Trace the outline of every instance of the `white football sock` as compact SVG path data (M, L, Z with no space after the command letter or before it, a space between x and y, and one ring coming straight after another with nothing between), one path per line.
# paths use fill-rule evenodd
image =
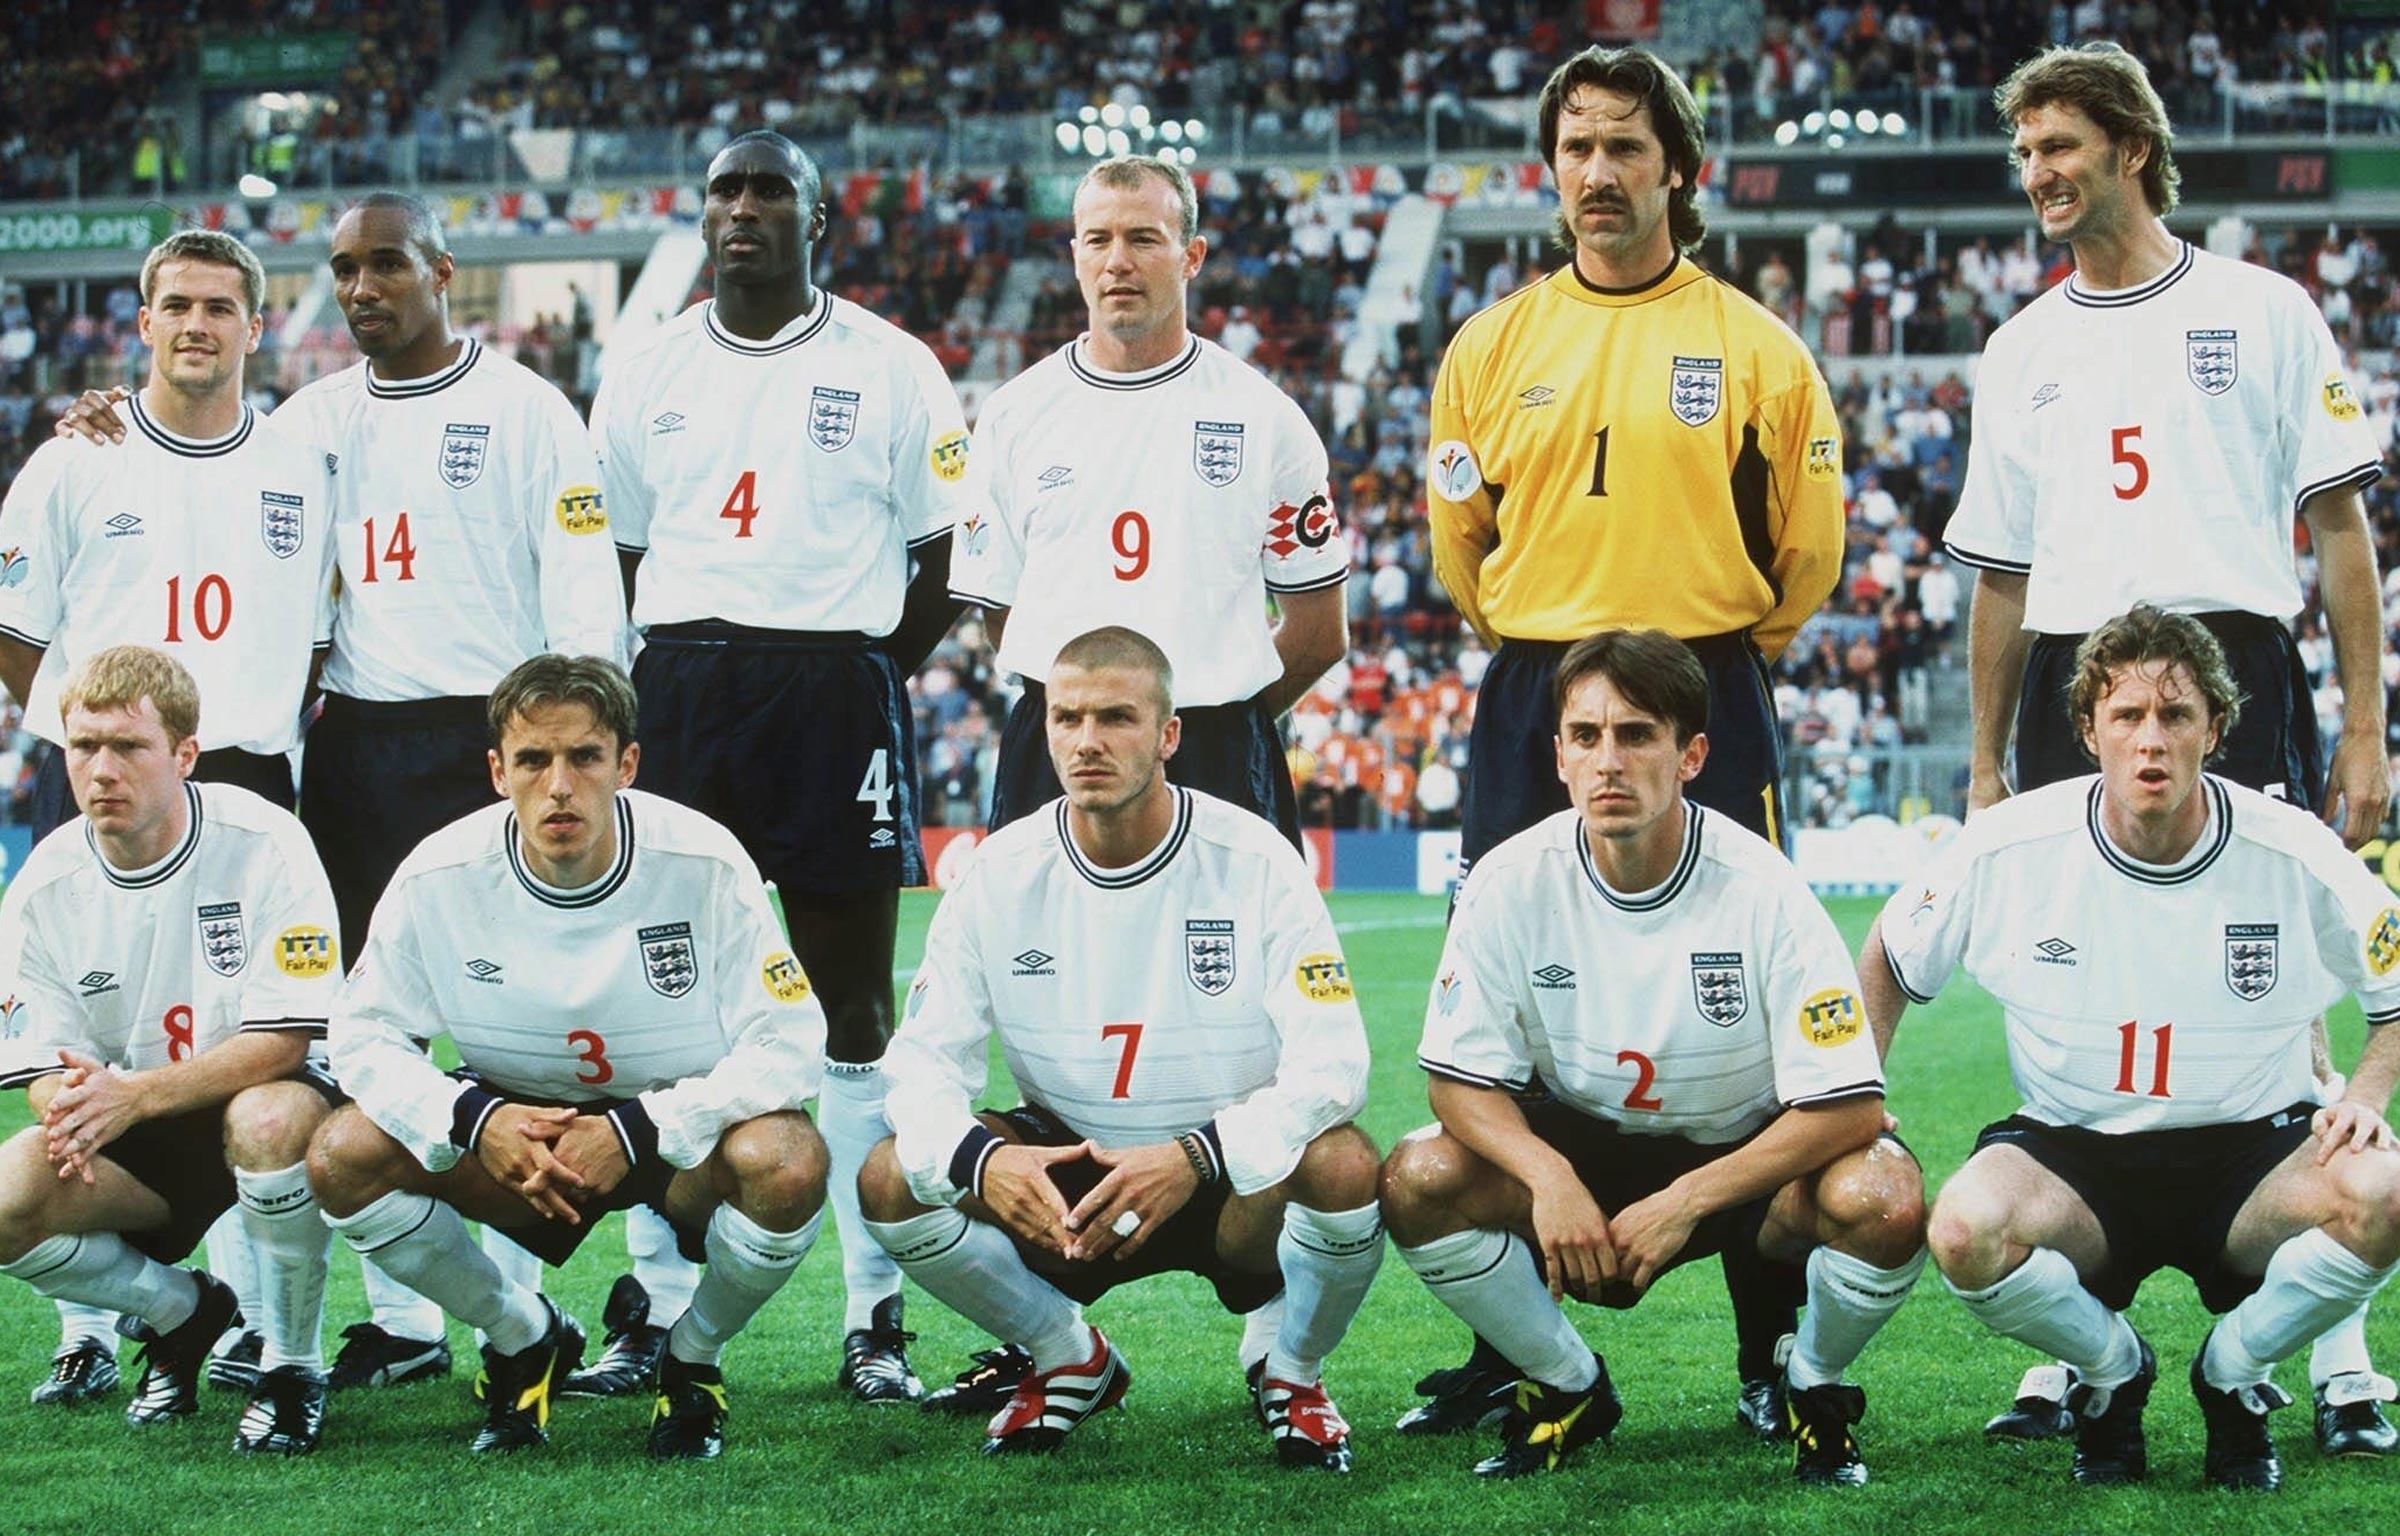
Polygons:
M96 1340L113 1350L116 1314L105 1309L59 1299L55 1305L61 1324L60 1345L63 1349L85 1340Z
M331 1235L312 1196L304 1161L273 1172L233 1170L247 1241L257 1255L261 1313L245 1315L264 1341L261 1370L290 1365L322 1372L322 1315Z
M508 1237L501 1229L485 1224L479 1228L478 1245L506 1280L536 1292L544 1290L544 1265L540 1257ZM488 1341L482 1330L476 1330L476 1340L478 1348Z
M17 1260L0 1265L0 1271L23 1280L41 1294L139 1318L161 1333L170 1331L190 1318L198 1306L199 1284L191 1272L161 1264L140 1253L116 1233L97 1233L55 1235L34 1246Z
M2374 1371L2365 1336L2367 1306L2363 1304L2318 1337L2312 1347L2310 1358L2310 1379L2313 1387L2322 1388L2335 1377L2348 1374L2373 1375Z
M827 1060L819 1096L817 1122L829 1154L828 1198L834 1210L843 1258L846 1332L870 1328L875 1306L900 1290L901 1270L867 1231L859 1207L857 1189L860 1170L876 1145L894 1134L884 1112L884 1080L879 1063L849 1063Z
M2202 1377L2214 1388L2230 1391L2267 1381L2273 1366L2369 1300L2400 1266L2373 1266L2317 1227L2286 1240L2272 1255L2259 1288L2220 1320L2212 1332L2201 1360Z
M1032 1355L1037 1370L1050 1370L1088 1360L1093 1346L1079 1306L1027 1265L1005 1232L946 1207L895 1223L867 1222L867 1229L925 1291L999 1340L1024 1346Z
M701 1275L701 1267L681 1256L675 1230L664 1216L644 1204L626 1210L625 1237L632 1272L647 1294L650 1302L649 1326L670 1328L688 1308Z
M2070 1365L2084 1382L2096 1388L2112 1388L2132 1379L2140 1368L2140 1345L2129 1323L2084 1287L2070 1259L2055 1250L2038 1247L2019 1268L1990 1287L1970 1291L1944 1282L1991 1329Z
M667 1348L681 1361L692 1364L716 1364L723 1348L786 1282L813 1245L824 1217L822 1208L796 1231L782 1232L767 1229L728 1203L719 1205L706 1227L705 1244L708 1261L691 1303L669 1333Z
M1598 1377L1595 1358L1541 1278L1526 1245L1506 1231L1469 1229L1414 1248L1399 1247L1400 1255L1440 1301L1528 1377L1545 1385L1578 1392L1591 1387Z
M422 1341L443 1340L447 1332L444 1314L437 1304L413 1291L362 1255L361 1270L372 1323L393 1337Z
M474 1242L456 1209L426 1196L394 1190L348 1218L326 1218L347 1243L394 1278L469 1325L483 1330L499 1353L513 1354L537 1344L549 1328L549 1312L539 1293L508 1280Z
M1323 1212L1288 1202L1276 1252L1286 1288L1283 1325L1266 1360L1266 1376L1302 1386L1320 1381L1325 1358L1341 1340L1363 1302L1381 1264L1384 1244L1379 1207L1372 1203L1349 1211Z
M253 1249L245 1218L237 1203L214 1221L205 1237L208 1272L234 1290L245 1328L263 1333L263 1319L267 1304L262 1285L260 1255Z
M1925 1265L1927 1255L1923 1248L1906 1264L1889 1270L1822 1244L1811 1252L1806 1266L1807 1302L1786 1371L1792 1388L1802 1390L1839 1381L1868 1342L1903 1304Z
M1246 1374L1253 1365L1262 1365L1281 1331L1285 1302L1283 1292L1244 1317L1242 1334L1237 1346L1237 1360Z

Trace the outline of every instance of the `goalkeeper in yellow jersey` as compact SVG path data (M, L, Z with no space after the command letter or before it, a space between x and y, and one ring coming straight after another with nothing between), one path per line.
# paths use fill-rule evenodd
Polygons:
M1688 796L1779 843L1780 738L1766 668L1838 581L1844 541L1841 438L1827 387L1804 344L1766 310L1690 260L1704 230L1696 190L1703 154L1701 113L1684 81L1646 50L1588 48L1559 66L1539 97L1539 142L1560 194L1560 238L1570 262L1470 319L1448 349L1434 389L1428 482L1435 570L1461 613L1494 648L1471 735L1461 866L1569 803L1557 766L1551 687L1555 664L1571 643L1604 628L1660 628L1691 646L1710 678L1707 760ZM1740 1338L1741 1418L1764 1437L1785 1432L1775 1354L1792 1321L1799 1276L1728 1269ZM1404 1432L1464 1428L1504 1409L1514 1370L1481 1343L1467 1366L1430 1375L1420 1386L1432 1400L1402 1419Z

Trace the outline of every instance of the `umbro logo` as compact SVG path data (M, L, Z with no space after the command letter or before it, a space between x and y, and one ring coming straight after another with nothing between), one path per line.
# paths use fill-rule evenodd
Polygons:
M465 963L465 968L472 981L495 985L504 984L501 975L503 969L501 965L482 958L474 958Z
M1554 963L1540 968L1532 972L1533 983L1537 989L1556 990L1575 990L1574 972L1570 968Z
M94 970L81 977L78 984L82 989L83 996L90 997L119 989L114 973Z
M2033 946L2036 952L2036 963L2045 963L2069 966L2075 965L2076 946L2060 938L2052 937L2042 940Z
M108 531L103 537L111 539L140 535L143 531L142 519L138 515L128 512L121 512L105 520L104 526Z
M1036 948L1029 948L1013 957L1011 975L1019 977L1048 976L1055 975L1054 957Z
M2063 392L2062 387L2056 383L2045 383L2036 390L2031 400L2031 410L2036 411L2060 398Z
M680 413L669 411L654 418L651 424L652 435L667 435L685 430L685 417Z
M1069 466L1054 464L1044 469L1037 478L1038 490L1045 492L1066 488L1073 480L1073 469Z
M1516 396L1521 409L1531 409L1549 405L1555 401L1557 392L1555 388L1545 385L1536 385L1522 391Z
M891 828L876 828L869 838L869 849L888 849L896 847L896 836Z

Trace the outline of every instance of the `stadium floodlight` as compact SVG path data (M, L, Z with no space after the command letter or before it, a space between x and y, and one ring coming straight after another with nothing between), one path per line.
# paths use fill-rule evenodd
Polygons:
M1101 108L1100 119L1103 125L1112 130L1122 128L1126 121L1126 113L1124 107L1112 100Z
M237 184L241 197L252 200L261 200L275 197L278 189L276 183L254 172L242 174Z
M1883 132L1891 136L1897 137L1905 135L1908 131L1906 123L1897 112L1885 114L1883 118Z
M1088 125L1097 123L1100 117L1099 108L1088 104L1079 109L1078 120L1081 124Z
M1188 143L1196 145L1206 141L1208 131L1203 121L1196 119L1186 119L1182 125L1184 137Z
M1802 120L1801 129L1804 134L1814 137L1823 132L1827 123L1827 114L1820 110L1812 110Z
M1160 122L1157 132L1169 144L1179 143L1182 138L1182 128L1180 123L1171 119Z
M1862 110L1854 120L1857 131L1865 135L1872 135L1880 131L1881 123L1877 113L1871 110Z
M1126 116L1128 125L1135 130L1149 130L1152 122L1151 115L1146 105L1136 101L1127 109Z
M1123 129L1109 130L1106 136L1106 144L1110 154L1120 156L1130 153L1132 145L1130 137Z
M1823 141L1828 150L1839 150L1846 144L1846 136L1839 131L1827 133Z
M1055 134L1061 150L1070 153L1074 152L1080 144L1081 134L1074 124L1062 121L1056 125Z
M1851 115L1847 109L1837 107L1831 111L1827 119L1831 129L1847 132L1851 126Z
M1081 133L1081 143L1085 152L1096 157L1106 154L1107 149L1107 136L1104 130L1095 125L1085 127Z
M1181 151L1181 159L1183 164L1188 167L1195 163L1197 156L1196 150L1187 144Z
M1780 147L1789 147L1797 142L1801 131L1797 122L1786 120L1778 125L1774 132L1774 142Z
M260 107L271 112L281 112L289 109L292 104L290 98L283 93L274 91L260 93L256 100Z

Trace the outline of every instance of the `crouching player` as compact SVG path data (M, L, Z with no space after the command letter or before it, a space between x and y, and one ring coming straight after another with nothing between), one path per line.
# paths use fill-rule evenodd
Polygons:
M1420 1057L1439 1124L1402 1141L1383 1168L1383 1214L1402 1256L1439 1299L1524 1372L1501 1449L1474 1470L1501 1478L1555 1468L1575 1447L1611 1433L1622 1414L1604 1364L1561 1310L1562 1296L1627 1308L1667 1269L1740 1246L1807 1268L1807 1308L1785 1374L1801 1481L1857 1485L1867 1477L1854 1434L1865 1400L1842 1374L1906 1296L1924 1262L1922 1174L1900 1143L1883 1135L1883 1079L1842 939L1797 873L1769 843L1684 798L1706 755L1707 677L1687 647L1658 631L1610 631L1571 646L1556 670L1557 763L1573 804L1479 858L1462 890L1429 1004Z
M328 1240L302 1165L310 1136L340 1095L306 1057L325 1029L339 984L334 899L311 842L291 814L234 785L189 781L198 754L199 696L186 669L160 651L125 645L96 652L69 679L61 695L67 778L81 814L35 848L0 902L0 978L10 1037L1 1084L26 1087L39 1122L0 1146L0 1268L47 1296L119 1314L146 1346L127 1421L146 1426L193 1414L207 1350L237 1317L233 1291L203 1271L173 1268L237 1199L263 1268L263 1368L237 1429L236 1450L300 1455L317 1447L326 1396L320 1329Z
M2153 1351L2122 1314L2145 1277L2166 1266L2184 1270L2218 1320L2191 1362L2189 1381L2206 1425L2205 1480L2224 1487L2275 1489L2281 1474L2266 1415L2289 1402L2269 1370L2368 1301L2400 1262L2400 1156L2382 1117L2400 1067L2400 906L2330 830L2304 811L2202 771L2234 726L2241 703L2217 639L2195 619L2143 606L2092 631L2075 653L2068 710L2099 773L2029 791L1979 812L1918 883L1903 888L1880 915L1860 961L1877 1034L1887 1039L1909 1000L1928 1001L1962 968L1999 1000L2020 1111L1982 1131L1975 1154L1942 1188L1930 1237L1944 1280L1987 1326L2073 1367L2074 1480L2088 1485L2136 1482L2148 1472L2142 1415L2158 1373ZM2312 1021L2346 991L2358 993L2373 1028L2342 1101L2318 1108L2311 1059Z
M657 1458L717 1456L727 1413L719 1351L785 1282L812 1245L825 1192L826 1148L799 1105L817 1091L825 1017L782 939L754 867L728 832L699 813L636 790L635 693L621 671L605 660L539 655L516 667L490 695L492 781L508 799L428 837L396 872L333 1020L331 1061L356 1103L328 1119L309 1148L309 1176L334 1230L386 1272L486 1334L487 1419L472 1448L504 1452L544 1442L551 1396L580 1360L583 1338L540 1293L506 1279L468 1236L462 1216L495 1226L552 1264L564 1263L600 1215L641 1203L665 1215L705 1274L663 1355L648 1449ZM463 1069L444 1074L417 1042L448 1035Z
M1349 1470L1349 1429L1323 1389L1322 1367L1363 1301L1381 1260L1374 1145L1349 1122L1363 1101L1370 1056L1362 1022L1328 912L1297 852L1268 821L1164 778L1180 737L1165 654L1134 631L1106 627L1061 648L1049 676L1044 723L1063 798L995 833L939 907L885 1067L894 1137L877 1146L861 1174L861 1205L871 1228L918 1285L1010 1346L1015 1392L990 1424L986 1453L1049 1451L1087 1417L1120 1401L1131 1379L1124 1360L1080 1310L1117 1285L1170 1269L1206 1276L1229 1311L1248 1315L1240 1350L1255 1410L1285 1466ZM1025 1104L1006 1113L974 1113L995 1034Z

